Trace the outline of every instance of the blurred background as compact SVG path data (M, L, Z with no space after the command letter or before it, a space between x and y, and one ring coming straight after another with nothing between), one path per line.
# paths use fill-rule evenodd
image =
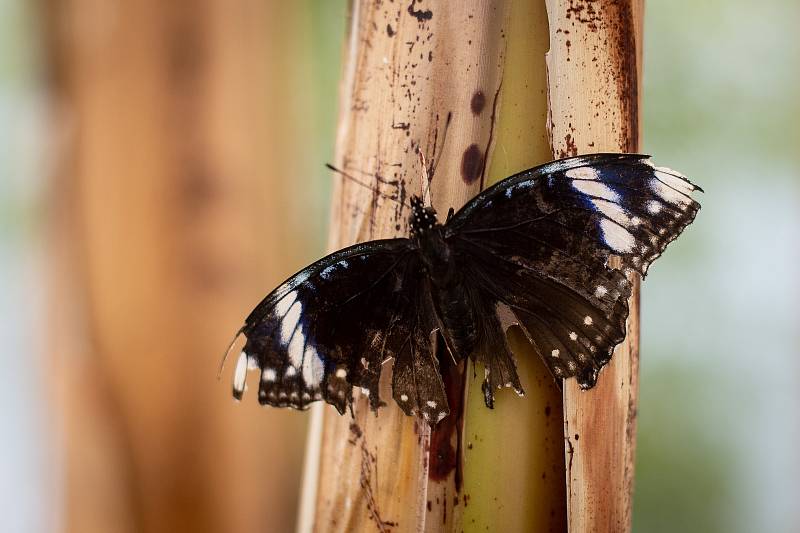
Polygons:
M214 379L222 348L256 300L290 273L325 251L331 178L322 165L332 159L341 44L345 29L346 1L205 1L0 0L0 425L0 531L286 531L294 524L307 416L230 402L228 383ZM660 163L683 171L706 189L699 219L653 268L643 288L641 385L634 515L634 532L800 532L800 446L798 330L799 128L800 5L794 0L649 0L645 20L644 149Z

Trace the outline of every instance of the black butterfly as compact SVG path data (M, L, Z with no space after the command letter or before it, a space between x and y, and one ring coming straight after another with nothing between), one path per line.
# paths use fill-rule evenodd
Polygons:
M514 175L485 190L441 225L434 210L412 196L409 237L370 241L340 250L301 270L272 292L251 312L240 332L247 340L234 371L233 396L242 398L248 368L260 370L259 403L301 409L322 398L343 413L352 400L352 387L359 386L374 410L381 405L377 386L384 363L393 358L392 396L405 413L436 423L450 412L433 345L438 334L455 362L470 357L485 368L484 392L486 405L492 407L495 389L510 387L522 396L523 392L505 330L514 323L520 326L556 380L575 376L582 388L591 388L616 345L624 339L631 285L625 275L635 271L644 276L651 262L693 221L700 206L690 195L699 188L674 171L653 166L647 155L598 154L555 161ZM620 257L622 270L609 267L609 257Z

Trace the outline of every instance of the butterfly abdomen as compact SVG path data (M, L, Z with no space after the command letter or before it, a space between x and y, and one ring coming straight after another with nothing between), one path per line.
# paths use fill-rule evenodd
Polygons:
M433 295L437 313L442 327L441 332L449 349L456 360L461 360L469 356L473 351L477 341L477 333L474 307L471 302L467 288L462 284L458 283L442 288L434 288Z
M456 360L460 360L470 355L477 341L477 333L474 307L471 303L462 270L458 268L456 257L444 236L441 225L435 223L433 227L423 228L416 235L421 259L426 273L431 283L432 298L441 327L441 332L450 351Z

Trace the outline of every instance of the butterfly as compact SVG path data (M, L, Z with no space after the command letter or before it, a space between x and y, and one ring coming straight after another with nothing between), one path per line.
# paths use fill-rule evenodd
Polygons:
M407 415L420 416L433 425L450 414L437 353L446 353L456 362L469 358L484 368L483 392L486 405L492 407L496 390L508 387L524 395L506 330L513 325L519 326L557 382L574 376L584 390L593 387L617 344L624 341L632 272L644 276L653 260L693 221L700 207L691 194L702 190L676 171L654 166L648 156L633 154L596 154L558 160L518 173L488 188L440 224L434 209L415 196L410 198L409 237L374 240L341 249L302 269L266 296L248 316L238 334L247 338L233 374L233 397L242 399L248 369L259 370L258 402L265 405L306 409L313 401L324 400L343 414L353 400L353 389L358 386L374 411L382 404L378 385L382 370L392 361L392 398ZM619 258L620 269L609 265L612 257ZM443 341L445 350L434 348Z

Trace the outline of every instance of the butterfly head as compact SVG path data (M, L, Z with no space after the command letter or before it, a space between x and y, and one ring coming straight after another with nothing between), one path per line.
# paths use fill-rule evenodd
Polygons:
M411 213L409 221L409 225L411 237L417 237L439 225L435 210L431 207L426 207L420 197L416 196L411 196L410 201L411 209Z

